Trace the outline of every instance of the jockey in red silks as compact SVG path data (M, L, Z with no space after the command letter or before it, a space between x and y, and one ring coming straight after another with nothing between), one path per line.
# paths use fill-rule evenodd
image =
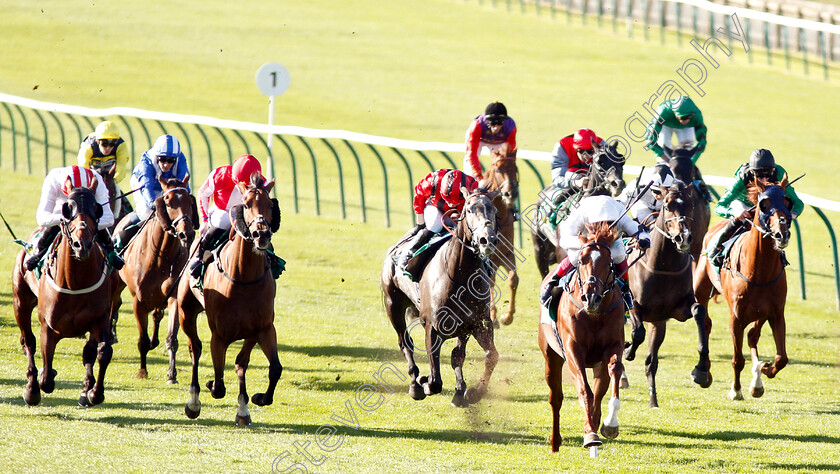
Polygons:
M113 243L108 228L114 224L114 217L109 204L109 194L102 178L98 172L76 165L52 169L44 179L40 201L36 213L36 221L44 230L38 240L34 245L34 253L24 263L24 267L28 270L34 270L47 251L50 245L60 231L59 223L63 220L62 207L68 200L68 196L73 189L79 187L87 187L94 192L96 202L102 206L102 214L97 223L96 239L99 243L111 266L117 269L121 269L125 262L113 251Z
M413 236L403 252L394 259L399 270L404 271L406 265L414 254L418 250L430 240L432 236L443 229L443 216L447 211L455 209L458 214L462 212L465 201L462 188L468 193L476 189L478 185L478 181L472 177L458 170L440 169L429 174L420 181L415 187L413 206L414 210L417 215L417 225L413 231Z
M466 133L466 151L463 165L463 169L466 174L480 180L482 179L482 169L479 159L479 155L482 147L486 147L493 151L499 151L508 158L515 158L517 150L516 139L516 126L514 120L507 115L506 107L501 102L493 102L486 107L485 112L474 119Z
M566 136L558 141L553 149L551 170L552 180L559 188L568 188L574 185L579 188L584 187L585 183L579 173L588 171L592 163L594 147L602 144L603 140L590 129L579 129L574 134Z
M253 155L243 154L231 165L219 167L212 171L206 180L198 190L198 206L202 221L198 255L191 260L188 267L191 276L197 279L200 275L202 266L210 261L213 255L209 252L213 243L221 239L232 228L229 212L232 207L242 203L243 196L236 185L240 183L250 183L252 175L256 174L265 179L262 175L260 162ZM212 197L212 205L209 203Z

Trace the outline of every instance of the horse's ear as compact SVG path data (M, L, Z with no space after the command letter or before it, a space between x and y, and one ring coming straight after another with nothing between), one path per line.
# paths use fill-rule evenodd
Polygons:
M158 182L159 182L163 190L166 190L167 188L167 181L160 176L158 178Z
M63 189L65 194L69 196L70 192L71 193L73 189L72 179L69 175L65 180L63 184Z
M190 176L190 173L188 172L186 172L184 177L182 180L183 183L188 185Z
M197 207L197 202L195 197L191 195L190 194L192 211L191 219L194 227L199 225L200 221L198 212Z
M272 180L265 184L263 187L267 193L270 193L273 188L275 184L275 180L273 178Z
M789 178L787 172L785 172L779 185L782 189L784 189L788 186L789 182Z
M157 218L161 224L166 231L172 227L172 223L167 211L166 210L166 205L163 196L156 198L155 203L155 213Z
M101 218L104 213L104 210L102 205L98 203L96 203L95 202L93 212L94 210L94 217L97 221Z
M246 183L242 182L237 182L236 187L244 197L248 190L248 186Z
M281 213L278 200L273 198L271 200L272 204L271 221L270 229L272 233L278 232L281 221Z
M500 190L495 190L487 193L487 198L491 201L495 199L500 193Z
M241 204L232 207L230 211L230 215L233 226L236 230L236 232L243 236L248 236L248 227L244 219L244 208Z
M94 179L92 181L89 189L95 193L96 190L98 185L99 185L99 179Z
M462 197L465 198L471 194L471 191L467 188L464 186L460 186L460 192ZM480 183L479 186L480 187L481 187Z
M76 205L75 201L68 201L62 204L62 215L65 220L71 220L75 214L76 209Z

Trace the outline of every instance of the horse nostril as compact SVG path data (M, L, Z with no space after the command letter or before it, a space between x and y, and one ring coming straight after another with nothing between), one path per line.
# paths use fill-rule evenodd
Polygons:
M488 241L487 237L481 237L479 240L479 244L482 245L488 245Z
M181 240L185 240L186 238L187 237L185 232L179 232L178 234L178 238Z
M73 248L77 250L81 250L82 247L80 242L73 242Z
M253 231L251 235L254 240L258 239L260 236L259 232L257 231Z

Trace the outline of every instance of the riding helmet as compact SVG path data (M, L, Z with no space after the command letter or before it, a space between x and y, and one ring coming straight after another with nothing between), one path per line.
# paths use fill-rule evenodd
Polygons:
M771 152L766 149L756 149L751 153L749 160L749 168L752 170L767 169L767 170L775 168L775 161Z

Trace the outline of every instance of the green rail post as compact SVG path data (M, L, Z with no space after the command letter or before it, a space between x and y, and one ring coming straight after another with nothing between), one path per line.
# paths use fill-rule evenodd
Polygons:
M458 165L452 159L445 151L440 151L440 152L448 162L451 166L451 169L458 169Z
M295 157L291 147L285 139L281 135L275 134L274 136L284 145L288 152L290 157L292 172L293 198L295 214L299 213L298 192L297 174Z
M764 22L764 36L767 59L768 66L772 64L771 55L771 50L769 30L769 23Z
M297 137L307 149L310 155L313 168L314 189L315 193L316 215L320 215L320 203L318 181L317 165L315 156L310 146L306 140L301 136L297 136Z
M12 165L13 171L16 171L16 159L17 155L16 134L16 126L14 118L10 108L4 101L2 104L6 110L10 120L11 124L12 155Z
M665 44L666 17L666 3L663 1L659 1L659 16L660 22L659 20L660 34L660 44L663 45Z
M184 127L179 122L175 122L175 124L179 129L183 138L186 142L187 146L187 151L188 155L186 156L190 172L188 185L189 185L191 190L194 189L194 176L195 174L193 154L193 149L189 135ZM182 151L183 153L183 146Z
M800 43L802 51L802 59L804 71L805 74L808 75L809 71L807 55L807 44L806 33L804 28L799 28L800 38Z
M228 151L229 160L229 164L232 165L233 163L233 152L229 141L225 135L219 127L212 127L216 130L223 140L225 144Z
M698 31L698 7L694 6L693 5L692 14L692 21L694 37L697 37L699 32Z
M61 137L61 155L62 159L61 162L61 166L66 166L66 144L64 128L56 114L52 111L48 111L48 112L56 123Z
M750 35L751 27L751 23L749 18L745 18L744 20L745 24L745 31L746 41L749 41L751 37ZM749 48L747 52L748 56L748 61L751 65L753 63L753 59L752 52L753 48Z
M724 16L724 22L726 30L728 41L728 47L731 52L732 48L732 38L731 34L730 34L732 30L731 25L731 17L729 16ZM748 36L744 39L746 40L748 44L749 39Z
M682 35L681 32L681 3L675 3L675 14L676 32L677 42L678 46L681 46Z
M603 19L602 20L603 14L603 0L598 0L597 5L597 24L599 28L601 28Z
M632 8L633 0L626 0L625 4L626 6L626 24L628 38L633 36L633 27Z
M521 0L519 1L520 5L520 13L523 14L525 13L525 5L524 0Z
M551 18L553 21L556 20L556 1L558 0L550 0L550 6Z
M44 175L48 174L49 170L49 148L48 133L46 123L38 109L31 109L36 116L39 120L42 125L44 132L44 162L45 168Z
M648 8L648 4L647 0L641 0L640 5L642 10L643 22L643 37L645 41L649 40L649 23Z
M709 11L709 37L713 37L715 33L715 24L714 13L711 11ZM731 46L730 49L731 51Z
M582 25L586 26L587 22L588 7L588 3L587 0L583 0L582 2L581 9L581 17Z
M136 151L135 142L133 131L128 122L123 116L118 116L118 117L124 125L126 130L128 130L129 137L130 141L129 148L130 146L130 165L132 172L135 166L135 156ZM191 163L189 168L192 169Z
M321 138L322 142L329 148L336 160L338 171L339 189L340 193L341 211L341 216L344 220L346 217L346 213L345 198L343 176L343 171L339 155L334 148L329 142L326 138Z
M195 124L196 129L197 129L205 142L207 150L209 167L211 171L216 168L213 165L212 152L212 148L209 140L206 134L203 130L199 124Z
M26 138L27 166L27 174L32 174L31 163L31 157L30 134L29 129L28 122L23 111L18 105L14 105L23 120L24 124L24 130Z
M257 132L253 132L256 137L262 144L266 150L269 160L273 159L272 152L268 145L268 142ZM272 193L273 198L277 199L276 173L275 170L275 175L273 179L275 180L275 185L272 189ZM272 169L276 169L273 166Z
M795 233L796 237L798 254L798 259L800 272L799 273L801 295L801 299L806 300L805 277L804 279L805 272L805 268L803 250L800 227L798 222L795 220L793 220L793 225L796 231Z
M410 167L408 162L400 151L396 148L390 147L397 155L402 161L406 167L409 178L408 188L409 192L409 198L408 202L411 203L413 202L414 191L414 187L415 183L413 179ZM412 211L411 213L412 225L416 225L416 214Z
M148 145L146 148L147 150L152 148L153 144L153 142L150 135L147 127L145 123L142 119L137 118L137 120L141 127L144 133L147 140Z
M814 210L825 223L832 243L834 270L835 275L836 303L836 308L840 311L840 266L838 262L837 242L833 228L824 213L816 206L811 206Z
M430 169L430 172L434 172L438 169L428 158L422 151L418 150L416 150L420 157L422 157L425 162L426 162Z
M612 25L613 33L617 33L617 28L618 6L618 0L613 0L612 4L613 16L612 21Z
M87 135L84 135L80 126L78 122L72 114L66 113L68 114L65 114L70 120L76 128L78 140L80 146L82 142Z
M370 149L378 159L383 173L384 193L384 199L385 223L386 227L391 227L390 216L389 186L388 179L387 168L381 155L372 144L367 144ZM409 170L409 181L411 185L410 168Z
M539 17L541 14L541 0L536 0L534 1L535 7L535 12L537 17Z
M239 130L235 129L230 129L239 139L242 144L244 153L248 153L250 148L250 147L247 141L243 135L241 134Z
M363 223L367 221L366 217L366 206L364 186L363 169L358 155L354 147L350 144L348 140L342 138L342 140L353 155L356 163L359 179L360 192L361 212L361 220Z
M571 22L571 14L572 0L566 0L566 13L567 23L570 24Z
M791 65L789 49L788 33L788 29L786 25L783 28L783 37L784 51L785 57L786 69L791 70Z
M829 80L828 58L827 45L825 38L825 32L819 30L818 34L819 44L819 48L822 53L823 63L824 79Z

